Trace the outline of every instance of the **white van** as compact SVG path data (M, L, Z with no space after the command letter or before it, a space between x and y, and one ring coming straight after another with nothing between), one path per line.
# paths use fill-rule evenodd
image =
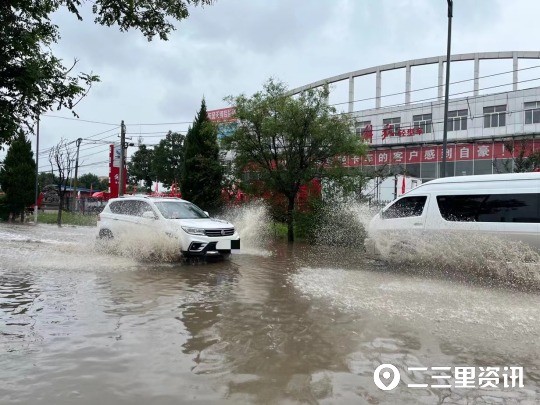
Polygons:
M391 233L394 239L397 235L402 238L429 237L430 233L457 231L459 235L470 235L474 232L485 235L524 242L540 252L540 173L515 173L511 174L482 175L450 177L438 179L422 184L386 206L371 220L368 231L369 237L365 244L367 252L371 254L380 253L377 244ZM469 243L475 243L473 238Z

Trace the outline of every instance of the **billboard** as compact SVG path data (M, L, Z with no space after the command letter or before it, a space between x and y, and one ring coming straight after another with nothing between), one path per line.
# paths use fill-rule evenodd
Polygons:
M218 139L224 138L232 134L237 128L237 123L235 117L235 107L230 107L228 108L219 109L215 110L211 110L207 112L209 120L215 123L217 127L218 133Z

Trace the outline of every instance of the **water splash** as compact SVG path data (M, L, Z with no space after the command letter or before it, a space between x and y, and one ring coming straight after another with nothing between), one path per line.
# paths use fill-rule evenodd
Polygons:
M363 243L370 220L376 212L374 208L362 203L351 201L342 200L327 203L322 207L318 216L319 225L317 227L315 234L315 243L320 245L341 246L362 249Z
M505 240L478 232L470 232L465 233L452 230L446 231L430 231L423 234L404 231L397 231L371 234L382 257L388 263L397 267L415 268L421 271L437 272L455 276L463 275L469 278L474 278L507 284L528 289L540 289L540 256L535 249L521 242L509 240Z
M271 222L269 211L267 206L264 201L256 200L240 206L232 206L227 208L220 217L230 222L234 225L240 236L241 240L241 253L246 253L264 255L268 255L267 247L271 239L271 230L270 226Z
M140 261L165 262L172 262L181 260L181 246L178 240L169 236L155 232L138 232L123 235L119 238L107 239L97 239L95 245L95 250L100 253L106 253L134 259Z

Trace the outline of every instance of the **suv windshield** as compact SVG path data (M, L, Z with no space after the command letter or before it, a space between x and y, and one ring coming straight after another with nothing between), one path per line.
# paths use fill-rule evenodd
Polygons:
M208 216L198 207L191 203L186 202L170 201L165 202L155 202L155 205L159 210L164 217L168 219L197 219L208 218Z

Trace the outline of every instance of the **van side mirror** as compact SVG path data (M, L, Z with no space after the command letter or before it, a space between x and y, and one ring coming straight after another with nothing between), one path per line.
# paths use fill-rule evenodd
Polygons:
M206 211L203 212L208 216L206 217L210 217L208 212Z
M145 211L144 213L143 211L142 217L148 219L157 219L154 213L155 212L149 211Z

